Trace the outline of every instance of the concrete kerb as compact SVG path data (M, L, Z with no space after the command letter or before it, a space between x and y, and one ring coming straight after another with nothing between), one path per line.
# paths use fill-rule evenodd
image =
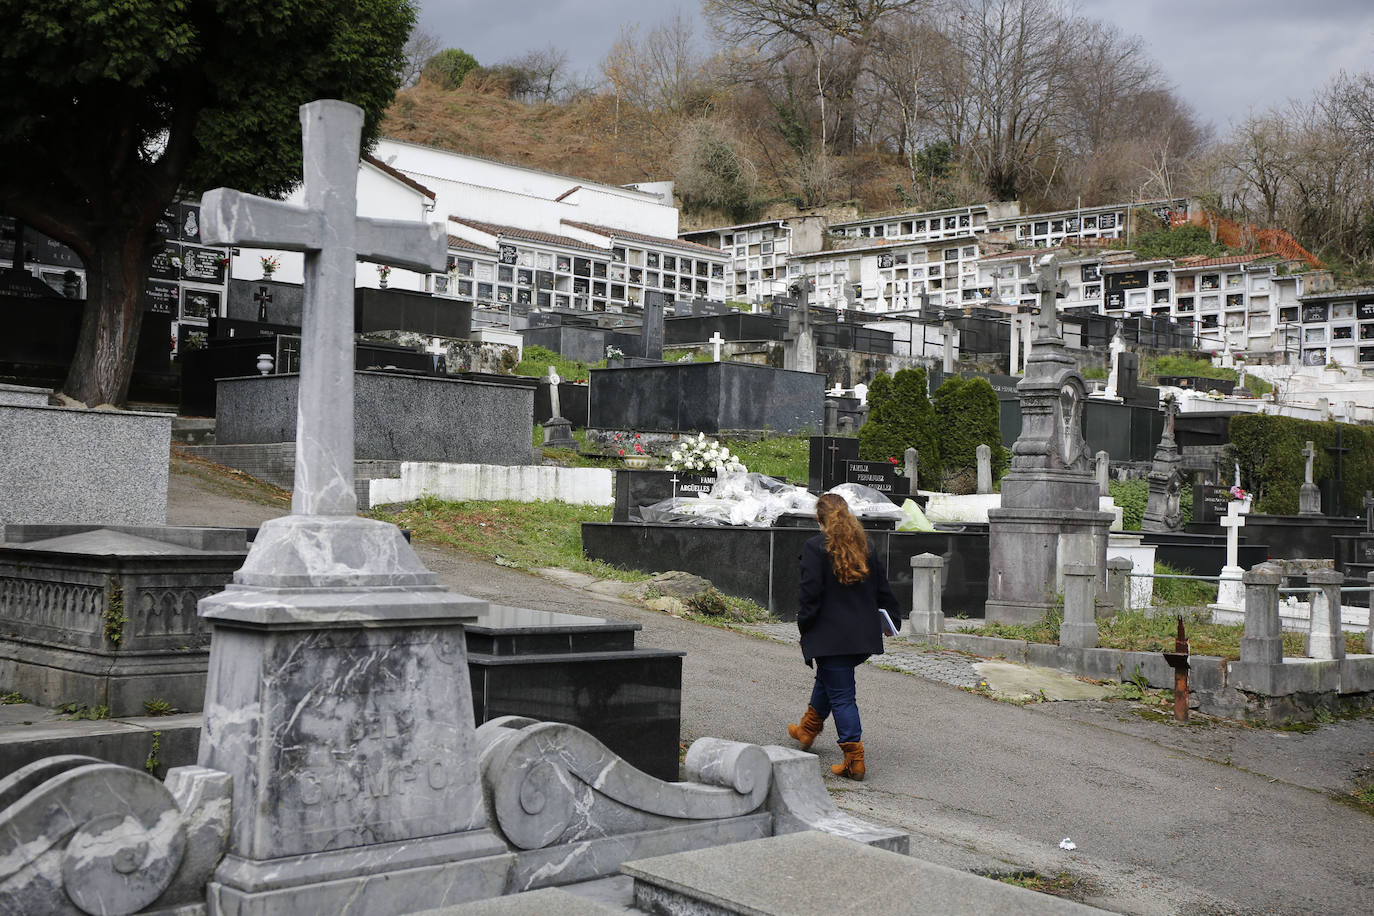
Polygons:
M1173 672L1160 653L1098 648L1080 648L1027 642L1023 640L976 636L955 632L944 632L930 638L943 647L966 652L982 657L1001 657L1013 662L1063 670L1081 677L1129 681L1138 671L1153 688L1173 688ZM1226 686L1225 661L1219 657L1195 655L1190 657L1190 680L1193 692L1220 691Z

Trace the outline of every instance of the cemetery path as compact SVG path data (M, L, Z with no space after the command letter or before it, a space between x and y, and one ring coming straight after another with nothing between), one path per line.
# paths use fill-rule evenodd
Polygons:
M996 702L947 684L867 665L857 673L870 773L863 784L826 778L838 804L854 814L911 831L913 854L951 867L1001 872L1033 871L1082 879L1072 896L1117 912L1149 914L1367 913L1374 882L1368 856L1374 836L1374 817L1333 800L1332 792L1349 791L1349 768L1374 765L1374 732L1368 718L1328 725L1306 735L1235 728L1187 729L1123 715L1118 704L1087 702L1018 706ZM812 677L792 645L677 619L604 594L565 585L448 550L419 544L421 558L446 584L474 597L534 608L628 620L642 625L638 646L685 650L682 730L685 741L709 735L762 744L786 743L785 726L802 712ZM249 502L192 476L174 474L169 494L169 524L256 525L286 508ZM824 765L841 757L828 729L814 747ZM1078 848L1060 849L1064 837Z

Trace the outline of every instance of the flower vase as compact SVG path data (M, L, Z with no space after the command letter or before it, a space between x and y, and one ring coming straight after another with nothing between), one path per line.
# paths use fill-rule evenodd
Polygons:
M627 468L634 469L644 469L648 467L649 461L649 456L637 454L635 455L629 455L624 458L624 463Z

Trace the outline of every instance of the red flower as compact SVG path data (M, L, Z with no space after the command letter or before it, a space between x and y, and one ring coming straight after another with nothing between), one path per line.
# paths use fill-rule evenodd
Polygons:
M625 453L623 448L618 451L618 455L623 457Z
M895 466L899 464L898 460L894 457L889 457L889 462Z

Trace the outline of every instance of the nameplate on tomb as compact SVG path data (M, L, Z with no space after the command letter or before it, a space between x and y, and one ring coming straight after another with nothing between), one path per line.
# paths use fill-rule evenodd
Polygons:
M1193 507L1193 523L1217 525L1219 519L1228 514L1228 505L1232 501L1227 487L1207 485L1194 490Z
M897 475L895 465L888 461L861 461L849 460L844 462L845 472L845 482L866 486L890 496L905 496L909 494L909 481L906 477Z
M472 701L466 685L466 657L461 630L418 627L369 631L314 631L274 645L265 660L266 682L257 708L263 711L260 753L274 760L260 795L260 808L273 814L258 825L265 843L253 853L271 857L414 839L471 828L467 818L480 793L463 761L472 753L470 726L460 727ZM225 726L212 714L210 731ZM445 669L452 671L452 680L434 675ZM448 690L433 690L435 684L450 685Z
M676 475L676 481L673 486L675 496L688 497L709 496L718 479L715 474L696 474L686 473Z
M225 253L221 250L184 246L181 251L183 279L218 284L222 284L225 279Z

